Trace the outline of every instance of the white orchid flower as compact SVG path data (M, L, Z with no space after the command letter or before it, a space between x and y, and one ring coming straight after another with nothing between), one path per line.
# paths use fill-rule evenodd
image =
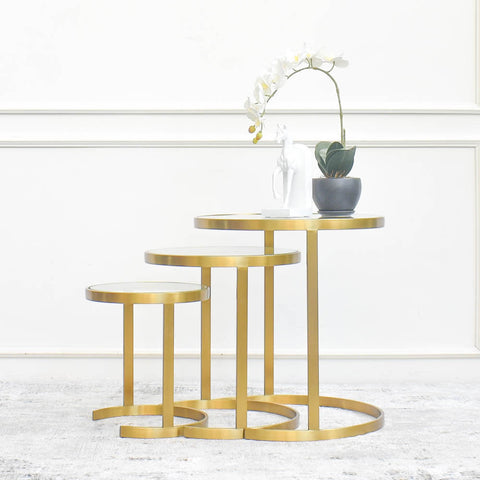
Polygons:
M262 124L260 114L254 110L247 110L246 112L246 116L252 121L255 128L257 128Z
M348 66L349 62L343 58L343 53L339 52L333 52L326 49L321 49L317 52L317 56L327 63L333 64L337 67L342 68Z
M294 69L298 67L298 63L295 59L296 55L292 53L288 53L275 61L272 67L274 71L278 74L282 74L286 76L290 75L294 70Z
M283 59L283 60L289 67L289 69L294 70L307 66L307 51L305 47L302 51L294 52L288 51Z
M296 52L288 51L285 55L274 61L270 69L256 80L253 96L248 98L245 104L246 113L249 119L254 122L254 125L250 125L248 131L256 134L253 143L257 143L262 137L265 123L264 116L267 105L278 89L282 87L290 77L306 69L313 69L318 70L327 75L332 80L336 87L340 118L341 143L345 145L345 132L343 128L343 113L341 105L340 96L337 84L330 73L334 66L343 67L348 66L348 61L344 59L342 53L329 51L324 48L318 50L314 50L305 45L303 49Z
M286 83L287 79L287 77L282 68L275 68L275 65L269 73L269 77L274 88L276 89L280 88Z
M261 116L264 109L264 105L256 102L249 97L246 101L244 105L246 112L247 117L254 123L255 127L260 126L261 122Z
M286 57L282 57L280 58L275 60L272 66L272 71L274 75L278 75L279 76L283 75L284 77L288 76L291 72L293 67L291 63L291 62L288 61Z
M263 75L257 79L255 88L259 88L264 91L263 92L265 96L268 96L272 94L274 89L273 84L273 80L269 74L268 73Z
M325 61L324 57L318 52L316 52L311 55L310 60L313 67L317 68L321 68Z
M266 102L266 97L264 89L262 85L258 83L255 86L253 94L255 100L257 104L262 104L263 106Z

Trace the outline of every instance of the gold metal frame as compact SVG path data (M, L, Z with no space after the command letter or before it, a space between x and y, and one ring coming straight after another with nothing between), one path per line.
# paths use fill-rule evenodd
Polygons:
M184 436L199 438L233 439L243 438L247 422L247 411L256 410L286 416L289 420L280 424L264 427L288 429L298 427L298 416L296 411L289 407L271 402L249 401L247 397L248 329L248 268L257 266L269 268L272 274L274 266L300 263L300 252L282 249L274 249L265 244L261 249L254 247L209 247L200 254L198 248L173 248L149 250L145 254L145 262L160 265L187 266L201 267L201 284L210 288L212 267L236 267L237 284L236 293L237 322L236 333L236 398L211 400L211 340L211 312L210 299L202 302L201 379L201 400L176 403L200 409L235 409L235 428L199 428L195 425L184 429ZM272 350L264 368L272 373L265 377L265 392L273 393L273 358L273 342L267 337ZM273 306L273 288L268 294L265 312L267 324L273 329L273 312L269 312L269 306Z
M202 286L194 295L193 291L164 295L136 292L131 294L103 291L99 286L87 288L87 298L91 300L124 304L124 406L102 408L93 412L93 420L118 416L141 415L162 415L162 427L120 426L120 436L135 438L160 438L182 435L193 438L233 439L238 438L274 441L311 441L347 437L368 433L382 428L385 419L382 410L370 404L353 400L319 396L318 287L318 230L379 228L384 226L383 216L357 216L336 218L314 215L310 218L264 218L257 214L247 215L215 215L196 217L195 226L199 228L264 231L264 247L262 255L178 255L166 252L150 251L145 254L146 261L153 264L195 266L201 267ZM274 395L274 266L296 263L300 260L300 252L276 251L274 247L274 230L305 230L307 258L307 333L308 395ZM211 309L209 295L211 280L211 267L237 267L237 317L236 398L211 399L211 340L210 321ZM164 303L164 352L163 403L159 405L134 405L133 383L133 303ZM201 377L201 400L173 401L173 365L174 303L202 300ZM265 326L264 395L247 396L248 283L248 266L264 266L264 316ZM328 429L321 429L319 415L320 407L340 408L370 415L374 419L360 424ZM205 409L235 409L236 419L235 428L208 428L208 418ZM279 423L257 427L247 427L247 411L259 411L283 416L287 419ZM308 430L297 430L300 415L290 405L306 405L308 409ZM174 426L174 416L193 419L193 423Z
M207 413L197 409L175 405L173 412L175 417L188 418L196 421L191 423L167 427L152 427L124 425L120 426L120 436L131 438L168 438L182 436L186 427L191 426L206 426L208 423L208 417ZM131 416L163 416L163 409L162 405L144 405L128 405L102 408L94 411L92 416L93 420L97 420L116 417Z
M151 264L177 266L186 266L205 267L209 268L216 267L269 267L294 264L300 262L300 252L295 250L277 249L266 246L259 251L255 246L251 248L252 252L249 253L249 248L245 246L245 253L236 253L235 249L241 248L240 247L211 247L212 249L217 248L227 252L229 248L233 251L229 254L194 254L184 253L185 249L179 249L178 254L175 248L169 249L156 249L145 252L145 261Z
M215 214L195 217L194 224L195 228L208 229L233 230L287 231L298 230L333 230L356 229L379 228L384 226L384 217L379 216L361 215L354 215L347 217L335 217L323 216L319 214L314 214L310 217L298 218L294 217L288 218L266 218L259 214Z
M271 401L256 400L249 397L246 401L246 409L249 411L258 411L282 416L288 419L282 422L255 428L267 429L276 428L284 430L289 430L297 428L299 421L299 416L297 411L291 407ZM201 425L194 425L192 424L184 428L183 435L189 438L218 439L224 440L245 438L245 427L225 428L205 428ZM208 400L190 400L177 402L176 405L185 406L199 410L210 409L236 409L237 400L233 397Z
M92 414L93 420L124 416L155 415L162 416L162 427L149 427L124 425L120 427L120 436L135 438L163 438L181 436L186 426L205 426L209 423L207 414L197 409L186 406L178 406L174 404L174 303L207 300L209 296L209 287L189 284L190 289L181 291L181 286L186 284L178 283L179 291L162 291L162 282L147 282L153 286L158 285L158 292L120 291L114 291L107 289L113 284L96 285L86 288L86 298L94 301L124 304L123 315L123 406L108 407L94 410ZM134 405L134 398L134 303L163 303L163 387L162 391L163 403L159 405ZM174 426L174 416L196 420L192 423Z
M177 282L167 282L170 284L178 284L180 290L176 291L140 292L133 292L110 291L104 288L109 284L102 284L90 286L86 290L86 299L93 301L111 303L134 304L163 304L186 303L207 300L210 293L208 287L198 285L196 289L181 291L181 285L193 285ZM163 282L140 282L143 284L159 285Z
M317 399L319 406L337 408L359 412L372 416L375 419L365 423L342 427L328 429L310 428L310 424L308 430L293 430L277 428L268 428L260 427L246 428L244 438L255 440L282 441L309 441L324 440L348 437L360 435L378 430L384 425L384 415L381 409L370 404L353 400L331 397L321 396ZM249 397L250 399L292 405L310 405L311 399L309 395L272 395L268 396L263 395Z
M273 268L266 266L264 274L265 290L264 294L265 304L265 336L264 351L265 361L264 366L265 374L264 395L251 397L249 401L253 400L283 404L308 406L308 430L294 430L278 428L245 428L244 438L260 440L291 441L305 441L338 438L359 435L380 429L384 423L384 413L375 406L353 400L319 396L319 339L318 316L318 230L334 230L380 228L384 226L384 218L380 216L358 215L347 217L328 217L317 214L307 218L266 218L258 214L235 215L231 213L196 217L194 223L197 228L228 230L257 230L264 231L264 240L265 250L274 249L274 231L283 231L302 230L306 232L307 272L307 339L308 395L274 395L274 340L273 303L274 275ZM373 416L374 420L362 424L332 429L321 429L319 416L320 406L346 409L360 412ZM239 365L237 357L237 368L242 369L243 358Z

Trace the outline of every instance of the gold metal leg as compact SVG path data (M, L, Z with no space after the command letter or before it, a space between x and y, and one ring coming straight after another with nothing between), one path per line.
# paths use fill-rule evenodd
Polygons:
M315 430L319 428L319 356L318 303L318 234L317 230L307 231L307 315L308 363L308 426L309 430Z
M264 395L272 395L274 392L274 266L264 268ZM264 231L264 245L265 249L274 247L274 231Z
M211 302L210 298L201 303L201 399L207 400L211 399ZM208 287L211 287L211 267L201 267L201 284Z
M124 386L123 405L97 409L92 412L92 420L98 420L115 417L132 416L155 415L162 416L163 422L163 427L151 427L124 425L120 426L120 436L134 438L160 438L177 437L183 434L184 428L191 427L206 427L208 423L208 417L206 413L194 408L186 406L174 406L173 384L174 372L173 366L174 354L174 305L164 305L164 361L163 404L147 405L134 405L133 384L134 349L133 322L133 304L124 304L124 323L123 366ZM173 426L174 416L187 418L195 422Z
M248 350L247 342L248 334L248 267L237 267L237 331L236 372L236 429L242 429L247 427L247 372Z
M164 304L164 311L163 346L163 407L162 426L165 427L173 427L174 401L174 304Z
M123 346L123 406L130 406L134 404L133 377L134 373L134 359L133 352L134 348L133 337L133 304L124 304Z
M347 437L364 434L382 428L384 421L383 411L372 405L348 399L319 396L319 355L318 302L318 232L314 231L307 231L307 325L308 347L308 395L261 395L249 397L249 401L257 401L291 405L308 405L308 430L293 430L289 425L288 429L280 427L257 427L245 428L244 438L256 440L279 441L313 441ZM319 428L319 406L355 411L370 415L374 419L364 423L355 425L323 430Z

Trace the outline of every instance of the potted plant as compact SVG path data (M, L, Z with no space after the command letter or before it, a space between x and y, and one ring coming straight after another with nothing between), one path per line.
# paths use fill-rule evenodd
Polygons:
M353 212L358 202L361 191L361 179L347 176L350 172L353 166L356 147L347 148L343 123L343 112L338 85L331 73L335 67L345 67L349 63L340 55L328 53L324 50L312 51L306 48L298 54L287 54L274 62L268 72L257 79L253 94L245 103L247 117L254 123L248 129L250 133L254 134L253 143L258 143L263 136L264 120L267 105L283 85L293 76L305 70L314 70L325 74L334 84L338 101L340 125L340 136L339 141L319 141L315 147L315 157L320 170L324 177L314 178L312 188L313 199L321 214L349 214Z

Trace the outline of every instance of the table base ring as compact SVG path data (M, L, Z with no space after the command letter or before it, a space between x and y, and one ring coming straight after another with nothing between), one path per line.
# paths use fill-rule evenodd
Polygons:
M203 411L189 407L174 405L174 416L184 418L195 420L196 422L168 427L151 427L122 425L120 428L120 437L127 438L168 438L182 436L184 429L189 426L206 426L208 422L208 415ZM139 405L107 407L93 411L92 416L93 420L127 416L162 416L163 408L161 404L154 405Z
M248 411L257 411L279 415L288 418L283 422L260 427L266 429L273 428L278 428L286 431L297 428L299 421L299 416L296 410L288 406L276 402L251 399L247 399L247 407ZM244 438L245 429L241 428L225 428L207 427L195 425L190 425L184 429L183 435L188 438L215 439L219 439L223 440L230 439L240 439ZM187 406L198 410L211 409L235 409L236 405L236 399L232 397L207 400L189 400L177 402L175 405Z
M328 429L308 430L295 430L299 423L299 413L288 405L308 405L308 395L261 395L248 397L247 407L249 411L257 411L279 415L286 417L286 421L270 425L242 428L207 428L208 416L204 409L235 409L237 400L233 397L221 398L206 400L188 400L176 402L174 408L174 415L178 417L189 418L196 421L192 423L169 427L150 427L122 425L120 429L120 436L130 438L165 438L183 436L190 438L213 439L246 439L268 441L314 441L350 437L360 435L379 430L384 425L384 415L382 410L370 404L354 400L332 397L319 396L319 402L321 407L339 408L366 414L375 419L365 423L342 427ZM126 416L162 415L162 404L158 405L140 405L107 407L93 411L93 420Z
M253 427L246 428L244 438L254 440L277 441L310 441L325 440L357 436L375 431L381 429L384 424L384 415L382 410L370 404L354 400L332 397L319 396L320 406L344 409L366 414L374 417L374 420L365 423L342 427L328 429L308 430L291 430L275 428ZM273 402L291 405L308 405L308 395L260 395L258 396L248 397L254 400Z

